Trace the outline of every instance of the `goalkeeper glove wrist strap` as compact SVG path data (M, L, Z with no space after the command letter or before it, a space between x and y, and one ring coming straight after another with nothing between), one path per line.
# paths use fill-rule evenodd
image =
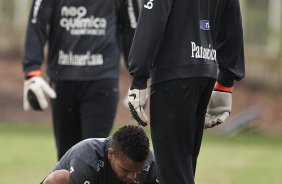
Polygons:
M216 81L214 88L215 91L219 91L232 93L233 89L233 86L229 87L224 86L220 84L217 82Z
M25 79L29 79L36 76L41 76L42 74L42 72L39 68L38 70L34 70L29 72L25 74Z

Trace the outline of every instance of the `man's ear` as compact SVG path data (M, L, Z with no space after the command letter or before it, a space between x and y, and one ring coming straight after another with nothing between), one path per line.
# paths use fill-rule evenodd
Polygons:
M114 152L113 148L109 147L111 148L108 148L108 159L111 160L114 158Z

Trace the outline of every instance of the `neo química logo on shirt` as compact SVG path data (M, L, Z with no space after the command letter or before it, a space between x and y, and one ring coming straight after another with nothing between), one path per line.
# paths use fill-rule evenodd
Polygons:
M60 26L70 33L72 35L88 35L103 36L106 34L107 22L106 18L102 17L94 17L94 15L91 15L87 16L87 11L86 7L81 6L79 7L75 7L73 6L69 7L63 6L61 10L61 15Z

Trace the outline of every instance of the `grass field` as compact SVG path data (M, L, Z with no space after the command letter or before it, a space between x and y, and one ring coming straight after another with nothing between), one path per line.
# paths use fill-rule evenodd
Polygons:
M198 162L198 166L196 180L197 184L282 184L282 136L271 137L258 134L245 133L234 137L216 135L212 134L206 134L204 138L202 147ZM15 124L10 124L0 123L0 184L14 184L18 183L25 184L36 184L40 182L54 165L56 161L56 153L52 130L49 124L45 125Z

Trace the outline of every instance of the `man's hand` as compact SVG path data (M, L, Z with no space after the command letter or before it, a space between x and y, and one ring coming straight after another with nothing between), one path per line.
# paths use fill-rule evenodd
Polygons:
M55 92L42 77L38 76L34 76L36 77L32 77L24 82L24 86L23 103L23 108L25 111L29 111L31 106L34 110L39 110L41 111L47 108L48 108L48 103L46 97L46 96L54 99L55 97L56 99L56 94Z
M207 112L205 120L205 124L204 128L211 128L224 122L227 120L231 112L232 100L232 93L230 92L217 91L213 91L208 105Z
M139 124L143 126L147 126L148 122L147 117L144 110L144 107L146 103L147 97L147 90L145 89L140 90L136 89L129 89L128 94L128 103L131 115L138 123Z

